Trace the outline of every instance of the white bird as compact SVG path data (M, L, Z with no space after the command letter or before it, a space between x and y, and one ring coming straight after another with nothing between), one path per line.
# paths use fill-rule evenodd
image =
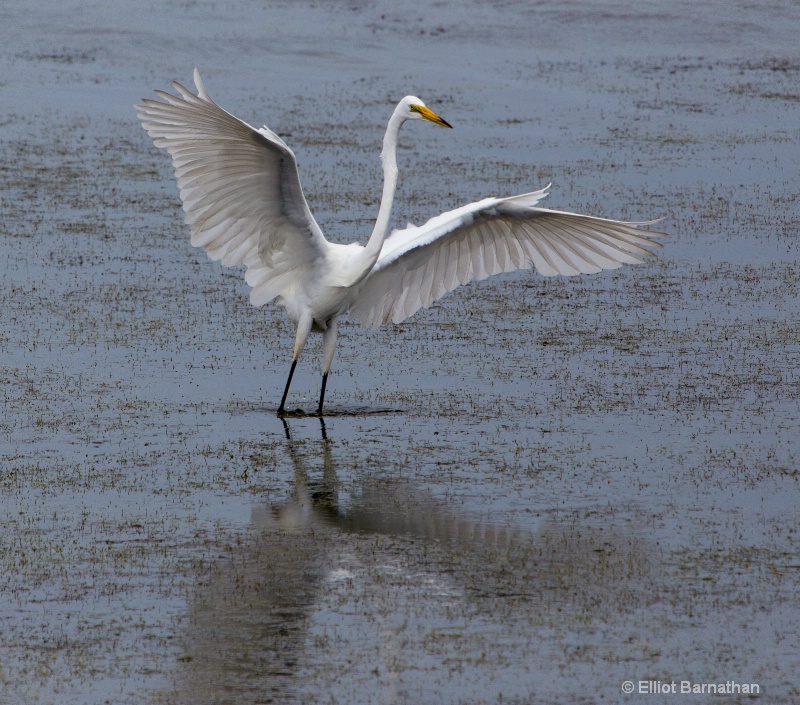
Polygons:
M302 190L294 153L278 135L265 126L257 130L221 108L209 96L195 68L196 95L175 81L172 85L179 95L155 91L164 102L145 98L136 106L140 120L156 145L170 152L193 245L204 249L212 260L220 260L224 266L245 265L251 303L258 307L276 298L297 325L292 364L278 411L282 416L296 364L311 331L323 333L323 374L317 414L322 414L326 385L335 350L339 316L349 311L365 326L376 327L389 321L399 323L459 286L503 272L532 267L545 276L594 273L653 256L646 246L662 246L649 238L665 234L638 229L658 221L624 222L534 207L550 188L505 198L487 198L438 215L421 226L388 232L398 174L396 151L399 130L405 121L422 119L444 127L452 127L414 95L400 100L388 123L381 154L384 176L383 192L376 222L366 245L329 243L313 217Z

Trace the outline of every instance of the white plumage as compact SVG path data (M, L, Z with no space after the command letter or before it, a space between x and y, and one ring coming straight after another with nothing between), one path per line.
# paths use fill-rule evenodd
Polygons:
M311 330L324 333L323 380L317 413L322 413L326 383L335 348L338 317L350 310L365 327L402 321L459 286L503 272L532 267L545 276L593 273L643 261L659 243L650 239L664 234L640 229L657 221L630 223L540 208L535 205L547 195L545 189L507 198L488 198L436 216L420 227L410 226L387 235L397 178L396 147L400 126L409 119L424 119L447 128L451 126L412 95L402 99L391 116L383 142L384 190L376 223L366 246L329 243L311 214L302 190L294 154L279 136L266 127L255 129L212 102L195 68L196 96L177 82L172 83L178 95L155 91L163 101L145 99L137 106L139 118L156 145L170 152L193 244L226 266L244 265L252 303L258 307L276 298L298 325L291 369L278 412L282 413L297 362Z

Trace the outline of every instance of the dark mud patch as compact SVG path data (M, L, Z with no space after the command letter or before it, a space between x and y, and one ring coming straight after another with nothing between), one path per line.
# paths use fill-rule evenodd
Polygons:
M308 411L301 408L286 409L279 415L277 406L254 403L237 402L229 407L233 414L265 413L288 418L324 418L375 416L407 413L406 409L381 406L340 406L334 405L326 406L323 413L319 414L316 410Z

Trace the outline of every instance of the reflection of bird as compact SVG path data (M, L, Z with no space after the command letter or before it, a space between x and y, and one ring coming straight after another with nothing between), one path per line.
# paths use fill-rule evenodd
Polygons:
M366 246L329 243L311 214L301 188L294 154L279 136L266 127L256 130L219 107L208 95L195 68L196 96L178 83L172 83L179 96L156 91L165 102L146 99L137 107L140 119L157 146L166 148L171 155L194 244L227 266L244 265L253 305L260 306L277 297L297 326L292 364L278 412L283 413L293 373L310 331L324 333L323 377L317 413L322 413L326 385L336 343L338 317L350 309L365 326L374 327L391 320L397 324L461 285L502 272L534 267L543 275L592 273L642 261L657 233L638 230L643 223L627 223L534 207L546 194L546 189L508 198L486 198L434 217L423 226L394 231L387 237L397 177L396 150L399 129L406 120L423 119L444 127L451 126L412 95L401 99L388 122L381 155L384 174L383 194L375 225Z
M196 565L197 579L175 646L184 654L174 665L174 682L154 702L187 705L238 703L419 702L529 702L526 691L554 671L549 654L569 647L576 634L596 634L598 627L629 632L631 614L643 615L660 594L654 576L653 549L629 526L623 531L560 514L561 522L547 521L548 511L523 517L524 526L505 525L499 515L474 514L408 480L369 466L349 478L350 450L327 437L321 416L322 441L293 437L285 418L286 445L267 439L254 448L254 473L259 471L260 460L286 449L294 474L287 498L255 506L248 530L239 532L228 526L203 536L202 561ZM271 459L260 470L275 469ZM297 421L297 431L309 426Z

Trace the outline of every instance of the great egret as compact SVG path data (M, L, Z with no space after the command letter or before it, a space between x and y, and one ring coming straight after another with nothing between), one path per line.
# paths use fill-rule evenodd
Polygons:
M534 207L550 188L506 198L487 198L436 216L420 227L410 226L387 235L398 173L396 151L399 130L405 121L420 119L445 127L452 127L414 95L400 100L388 123L381 154L384 176L382 197L376 222L366 245L328 243L310 211L302 190L294 153L279 136L265 126L257 130L221 108L209 97L196 68L194 72L197 96L176 81L171 84L179 95L155 91L162 100L144 99L137 107L139 118L156 145L170 152L193 245L204 248L210 258L228 266L245 265L251 303L258 307L276 298L297 325L292 363L278 411L283 415L292 377L310 332L322 332L324 356L318 414L322 414L327 381L334 354L339 316L349 311L365 326L376 327L389 321L399 323L459 286L503 272L532 267L545 276L600 272L653 255L645 246L662 246L648 238L664 234L638 228L658 221L624 222Z

